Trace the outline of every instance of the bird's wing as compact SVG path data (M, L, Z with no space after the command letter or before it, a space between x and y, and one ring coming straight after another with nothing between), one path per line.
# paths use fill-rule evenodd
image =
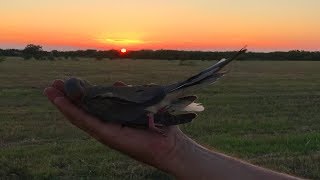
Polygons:
M86 98L89 99L98 99L101 101L106 100L124 104L136 104L147 106L158 102L164 98L165 96L165 92L163 87L156 85L150 85L146 86L136 86L126 87L128 86L122 87L116 87L110 86L106 87L102 86L95 86L88 89L87 90Z
M94 86L86 89L86 93L82 101L85 109L90 113L105 121L110 121L125 124L129 122L134 123L142 120L145 124L144 115L148 112L144 109L151 105L156 104L162 100L165 96L164 92L164 88L160 86L150 85L145 86L118 87L108 86Z
M86 111L94 115L100 119L107 122L115 122L119 123L124 124L128 122L132 122L139 121L140 118L144 116L146 112L144 109L144 107L134 103L129 102L123 103L123 101L119 101L112 98L86 98L84 99L83 100L83 107L84 105Z

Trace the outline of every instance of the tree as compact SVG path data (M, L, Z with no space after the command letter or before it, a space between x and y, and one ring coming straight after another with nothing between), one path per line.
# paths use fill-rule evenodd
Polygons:
M24 59L31 59L32 57L38 60L40 59L44 59L42 58L43 56L44 52L42 48L43 47L39 45L29 44L22 50Z

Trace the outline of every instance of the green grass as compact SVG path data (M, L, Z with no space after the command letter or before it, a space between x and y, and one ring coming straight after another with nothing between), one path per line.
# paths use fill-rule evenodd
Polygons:
M104 61L98 61L81 59L80 61L26 61L7 58L0 66L0 177L32 177L39 178L62 177L107 177L111 179L171 179L172 177L153 168L139 163L100 144L81 131L69 124L46 99L42 94L43 89L50 84L52 80L59 78L64 79L70 76L78 76L98 84L110 84L115 81L120 80L130 84L143 84L152 82L163 84L186 78L214 62L202 61L197 61L185 66L181 66L179 61L128 60ZM198 92L199 101L207 107L192 124L180 125L184 132L201 144L224 153L243 159L258 165L305 178L320 179L320 62L260 61L249 62L239 61L230 65L230 74L215 84Z

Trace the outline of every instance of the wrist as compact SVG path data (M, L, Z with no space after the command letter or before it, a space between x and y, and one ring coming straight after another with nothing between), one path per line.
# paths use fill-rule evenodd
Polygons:
M196 156L197 152L202 148L196 143L180 131L180 133L177 133L174 139L174 147L168 157L164 162L165 166L167 169L165 171L173 176L178 179L188 179L189 175L193 172L191 171L194 167L194 163Z

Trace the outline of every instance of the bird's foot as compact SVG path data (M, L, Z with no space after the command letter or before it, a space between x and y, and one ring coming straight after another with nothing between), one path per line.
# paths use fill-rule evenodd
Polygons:
M165 132L164 128L163 130L164 125L160 124L154 122L154 114L151 113L147 115L148 117L148 126L150 130L158 133L164 136L166 136Z

